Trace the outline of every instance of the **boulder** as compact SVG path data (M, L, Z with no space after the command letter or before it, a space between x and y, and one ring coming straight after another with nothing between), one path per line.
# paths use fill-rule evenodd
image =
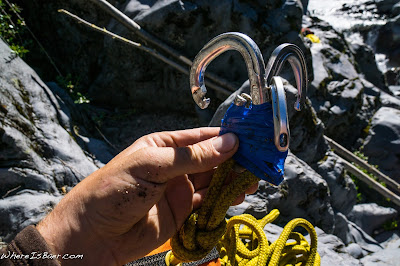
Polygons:
M368 83L359 72L355 64L357 56L357 52L362 53L359 49L370 55L371 51L364 47L355 49L353 46L353 51L342 34L338 32L325 22L314 18L304 18L304 25L311 30L320 38L321 43L313 43L310 48L313 61L314 80L311 82L308 96L317 115L325 125L325 134L349 149L358 145L358 140L363 134L363 129L368 126L368 123L374 112L378 107L378 97L381 92L367 93L372 91L364 84ZM382 86L382 75L380 75L380 83L376 80ZM375 63L371 60L370 64L376 67ZM361 61L362 55L358 55ZM370 79L374 79L371 74ZM369 75L364 74L365 78ZM364 61L369 59L365 58Z
M354 243L350 243L346 248L347 252L354 258L359 259L363 257L363 251L359 244Z
M335 80L328 82L325 88L320 87L316 97L311 99L318 116L323 122L325 126L325 134L333 139L348 149L352 149L357 143L358 138L362 137L364 133L364 129L368 126L369 120L372 116L374 111L377 107L377 96L372 96L364 94L364 85L361 79L357 79L353 80L345 79L341 81Z
M376 252L364 257L360 261L363 265L367 266L382 265L398 265L400 260L400 251L399 253L400 245L400 239L398 239L393 241L384 249Z
M386 107L393 108L399 110L400 110L400 99L397 97L395 97L387 93L382 93L380 96L380 100L382 107Z
M382 73L378 68L377 64L375 60L375 55L373 49L368 45L361 42L350 42L350 48L353 54L360 72L365 76L365 78L379 88L384 89L385 87L385 81L384 77Z
M376 52L386 54L389 61L388 63L395 66L399 66L400 62L400 15L398 15L391 19L383 26L379 30L379 34L376 40Z
M398 4L393 5L392 9L391 10L391 15L394 17L400 15L400 2L396 3Z
M72 123L65 109L61 109L59 100L31 68L12 51L4 42L0 41L0 184L1 208L0 215L2 220L0 237L9 240L24 226L38 221L42 217L39 213L46 205L55 203L68 188L73 186L98 168L92 159L88 157L74 139L69 127ZM10 204L12 211L7 210L7 204ZM29 191L29 195L21 191ZM21 209L21 215L17 214Z
M357 259L352 255L356 254L351 250L343 243L341 239L334 235L325 233L324 231L317 227L316 226L316 230L318 238L318 252L321 257L321 266L342 265L348 265L350 266L361 265ZM309 241L309 235L305 238Z
M49 193L30 190L22 190L16 194L0 200L0 237L6 242L10 242L19 231L32 224L36 224L41 220L49 213L62 197L60 195L54 196Z
M334 214L330 202L330 197L327 183L317 173L301 160L289 152L285 165L285 180L278 186L273 186L264 181L260 181L258 193L251 196L247 196L244 202L240 205L231 207L228 212L229 217L235 215L242 213L250 213L259 218L264 217L271 209L277 209L280 211L279 222L285 223L294 218L301 217L309 220L312 224L324 229L323 231L332 232L334 227Z
M316 170L324 179L328 184L331 197L330 202L332 207L335 212L340 212L346 215L352 210L356 202L357 192L356 187L353 182L351 178L347 175L343 165L342 160L336 155L332 152L328 152L323 160L319 161L317 165Z
M333 234L340 238L344 244L349 245L347 244L355 243L359 245L363 250L362 255L364 256L372 252L376 252L382 250L383 247L374 239L369 235L363 231L360 227L355 224L347 219L346 216L340 213L335 213L335 228Z
M368 158L369 164L378 165L380 170L388 175L396 181L400 183L400 141L399 143L400 135L400 110L388 107L381 107L373 117L369 129L369 133L363 144L363 152Z
M394 209L380 206L375 203L366 203L364 204L359 204L355 205L351 212L347 216L348 220L352 221L362 229L369 235L375 235L375 230L382 228L385 223L394 219L398 217L398 212Z
M387 14L391 14L390 13L393 7L397 4L398 4L398 0L374 0L375 3L377 7L379 12Z

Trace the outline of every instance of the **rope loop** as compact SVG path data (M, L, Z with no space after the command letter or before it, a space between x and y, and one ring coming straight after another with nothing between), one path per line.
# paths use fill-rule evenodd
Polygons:
M314 227L307 220L300 218L293 219L284 228L280 236L274 243L270 244L263 230L266 224L273 222L279 215L279 211L275 209L263 218L259 220L248 214L233 217L227 222L224 217L229 207L236 198L259 179L248 171L241 173L226 186L224 186L225 180L234 163L233 158L219 166L216 170L201 208L193 212L178 232L171 239L172 252L168 253L166 260L167 265L177 265L182 262L189 262L202 259L216 246L220 256L222 265L274 266L290 264L313 266L320 265L320 258L317 252L317 237ZM307 230L311 239L311 246L302 234L293 231L296 226L301 226Z
M233 217L228 222L227 227L227 231L217 246L217 250L219 251L222 265L245 265L249 266L262 265L276 266L289 265L311 265L315 266L320 265L320 257L317 252L317 236L313 227L307 220L300 218L293 219L286 225L278 239L270 245L263 230L266 224L275 220L279 216L279 211L275 209L259 221L251 215L245 214ZM296 226L302 226L309 232L311 239L311 246L302 234L293 231Z
M181 229L174 236L171 240L171 244L174 257L182 262L188 262L198 260L206 256L217 244L226 231L226 224L225 216L228 209L235 199L249 187L260 180L248 171L238 175L234 180L224 187L224 184L227 176L230 172L235 162L232 158L219 166L214 173L214 175L201 208L192 213L190 217L185 222Z

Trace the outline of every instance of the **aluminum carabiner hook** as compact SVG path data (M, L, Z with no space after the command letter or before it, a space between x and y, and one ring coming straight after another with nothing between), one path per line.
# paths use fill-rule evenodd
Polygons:
M266 84L271 84L273 76L278 76L285 62L288 61L292 68L296 82L298 92L297 99L295 103L294 107L297 111L301 111L301 107L304 102L307 91L307 85L308 81L307 68L304 55L301 49L297 46L293 44L285 43L278 46L273 52L267 64L266 69Z
M247 67L250 84L250 97L245 95L239 96L235 100L235 104L239 105L248 102L249 97L253 105L259 105L271 101L272 105L274 120L274 142L277 149L282 152L287 151L289 144L289 129L285 93L282 81L279 77L275 77L281 71L283 64L287 61L290 63L294 72L298 90L298 97L294 109L299 110L307 88L307 74L304 56L300 49L296 46L292 44L282 44L275 49L265 69L264 61L260 49L254 41L246 35L241 33L231 32L222 34L214 38L204 46L202 50L198 53L193 62L190 73L190 85L193 98L198 106L202 109L207 108L211 100L205 97L207 90L204 83L204 74L209 63L221 54L229 50L236 50L240 52L243 57Z
M286 102L286 98L282 81L278 76L285 62L288 61L292 68L296 82L298 92L296 101L294 105L295 110L300 111L301 107L304 103L307 90L308 77L307 72L307 68L303 52L301 50L297 45L285 43L278 46L273 52L266 66L266 83L269 88L270 89L266 91L271 93L270 98L273 104L274 122L274 139L275 145L279 151L286 151L289 146L290 135Z
M207 108L210 102L210 99L205 97L207 90L204 83L204 73L209 63L221 54L229 50L236 50L240 52L244 59L248 70L248 76L250 81L251 93L253 104L261 104L265 102L265 72L264 61L260 50L256 43L246 35L241 33L232 32L222 34L214 38L202 48L202 50L198 53L193 62L190 73L190 85L193 97L197 105L202 109Z

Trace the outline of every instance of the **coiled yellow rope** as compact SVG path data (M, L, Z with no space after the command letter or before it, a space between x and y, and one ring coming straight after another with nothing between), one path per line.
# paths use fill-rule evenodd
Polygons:
M173 252L172 260L176 259L182 262L187 262L199 260L206 256L218 242L224 234L226 230L226 223L225 216L228 209L235 199L249 187L260 179L247 171L241 174L225 187L224 184L228 173L230 173L235 161L231 159L218 166L214 174L205 198L203 203L200 209L192 213L190 217L185 222L181 229L175 235L171 240L171 244Z
M231 170L235 162L231 159L220 165L216 170L201 208L191 214L182 227L171 240L172 251L166 257L166 265L175 265L179 263L199 260L206 256L214 246L218 247L223 262L227 265L265 265L269 261L270 265L282 265L281 262L296 264L304 261L308 265L319 265L319 256L316 252L317 242L317 237L314 229L308 221L299 218L293 220L287 224L279 239L270 246L263 231L264 225L276 219L280 212L275 210L259 221L247 214L231 218L227 224L225 217L227 210L236 198L259 179L247 170L239 175L227 187L223 187L227 175ZM301 234L291 232L299 225L307 229L311 237L311 248L307 242ZM295 243L286 244L288 239L294 239ZM241 239L250 239L246 246ZM240 229L240 224L244 224L244 228Z
M222 265L246 265L250 266L257 265L267 265L271 266L286 265L320 265L320 257L317 251L317 236L314 228L309 222L301 218L294 219L287 224L280 236L275 242L270 245L263 230L266 224L275 220L279 215L279 211L275 209L262 219L258 220L249 214L245 214L233 217L228 221L227 231L218 244L217 249L220 255ZM309 232L311 239L311 247L308 243L304 236L292 230L297 226L302 226Z

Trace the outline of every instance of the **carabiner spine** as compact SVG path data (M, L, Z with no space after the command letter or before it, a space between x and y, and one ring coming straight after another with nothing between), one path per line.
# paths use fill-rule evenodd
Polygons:
M289 128L287 111L286 96L282 80L280 77L272 77L270 89L272 101L273 116L274 126L274 143L276 147L279 151L284 152L288 150L290 139L290 135Z

